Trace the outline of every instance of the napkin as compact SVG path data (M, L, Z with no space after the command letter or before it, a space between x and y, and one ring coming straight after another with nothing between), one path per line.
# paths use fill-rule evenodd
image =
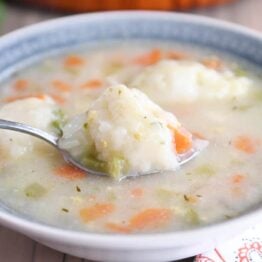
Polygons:
M213 250L199 255L195 258L195 262L262 262L262 224L254 226L249 229L242 234L218 246Z

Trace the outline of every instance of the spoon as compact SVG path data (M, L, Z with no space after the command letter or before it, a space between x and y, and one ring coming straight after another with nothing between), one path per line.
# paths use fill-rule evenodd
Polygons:
M22 123L16 122L0 119L0 129L4 129L11 130L23 133L28 134L41 139L47 142L58 150L62 155L65 161L73 165L89 174L100 175L108 176L103 172L97 171L83 165L78 161L71 156L69 152L59 147L59 141L60 137L55 136L42 130L33 127ZM202 149L208 145L208 141L200 139L193 137L194 147L186 153L179 155L179 164L182 165L193 159L199 154ZM124 177L132 177L142 175L146 174L129 174ZM149 174L158 173L162 171L155 171L148 173Z

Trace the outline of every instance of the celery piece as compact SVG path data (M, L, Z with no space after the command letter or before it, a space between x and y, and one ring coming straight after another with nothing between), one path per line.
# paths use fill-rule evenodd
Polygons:
M163 188L159 188L156 190L156 194L158 198L162 201L164 201L164 202L169 200L173 197L174 193L173 191Z
M261 90L257 90L255 91L253 97L254 95L254 99L259 102L262 102L262 87Z
M54 111L54 114L56 118L57 119L51 122L51 126L52 126L55 132L58 136L62 136L63 134L62 128L64 125L66 121L66 118L64 112L60 109Z
M122 173L125 171L126 167L126 160L120 157L115 157L117 156L113 157L111 161L108 162L108 166L107 170L109 175L114 178L118 178L121 177Z
M107 163L103 161L101 161L91 156L86 156L81 160L82 164L91 169L102 172L107 172Z
M40 198L45 195L47 191L45 187L44 187L38 183L33 183L29 185L24 189L24 191L25 195L30 198L36 199Z
M185 218L187 222L188 223L194 225L199 225L200 223L199 215L197 213L193 208L189 208L186 212L185 214Z
M200 175L211 176L215 174L215 170L214 169L211 165L207 164L203 164L205 165L202 165L198 167L195 169L195 173L199 174Z
M117 198L116 193L112 191L110 191L109 193L108 191L107 198L109 201L115 201Z
M247 76L247 71L243 69L238 67L239 68L234 69L234 74L239 77L243 77Z

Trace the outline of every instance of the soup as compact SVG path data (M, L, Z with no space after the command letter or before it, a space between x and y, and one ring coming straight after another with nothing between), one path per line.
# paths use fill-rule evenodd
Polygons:
M0 118L23 122L61 136L64 127L72 117L86 112L96 99L112 85L124 84L131 88L137 88L165 110L173 113L184 127L196 136L209 141L209 145L193 160L181 168L171 171L117 181L110 178L88 175L65 163L60 154L48 144L24 134L1 130L0 191L0 199L8 207L32 219L55 226L81 231L130 234L136 233L166 232L192 228L229 219L257 206L262 200L262 186L260 177L262 145L261 128L262 98L261 79L256 68L244 62L223 55L186 47L158 44L154 46L134 44L108 45L108 47L76 51L56 57L47 59L18 73L2 86Z

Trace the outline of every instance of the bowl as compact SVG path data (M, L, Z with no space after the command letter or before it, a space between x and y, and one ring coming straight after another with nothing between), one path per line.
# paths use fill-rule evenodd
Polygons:
M192 15L158 12L142 12L114 12L87 14L74 16L53 20L28 27L9 34L0 38L0 81L3 81L19 70L48 56L69 50L80 44L86 43L93 44L100 43L106 40L118 40L139 39L186 42L218 50L241 57L262 67L262 38L261 34L239 26L207 18ZM0 208L0 224L22 233L39 242L50 247L69 254L93 260L131 262L136 261L168 261L192 256L211 249L221 242L243 230L253 224L262 220L262 212L261 205L248 211L236 218L223 222L190 230L165 233L128 235L90 233L73 231L55 227L35 221L12 210L1 203Z

